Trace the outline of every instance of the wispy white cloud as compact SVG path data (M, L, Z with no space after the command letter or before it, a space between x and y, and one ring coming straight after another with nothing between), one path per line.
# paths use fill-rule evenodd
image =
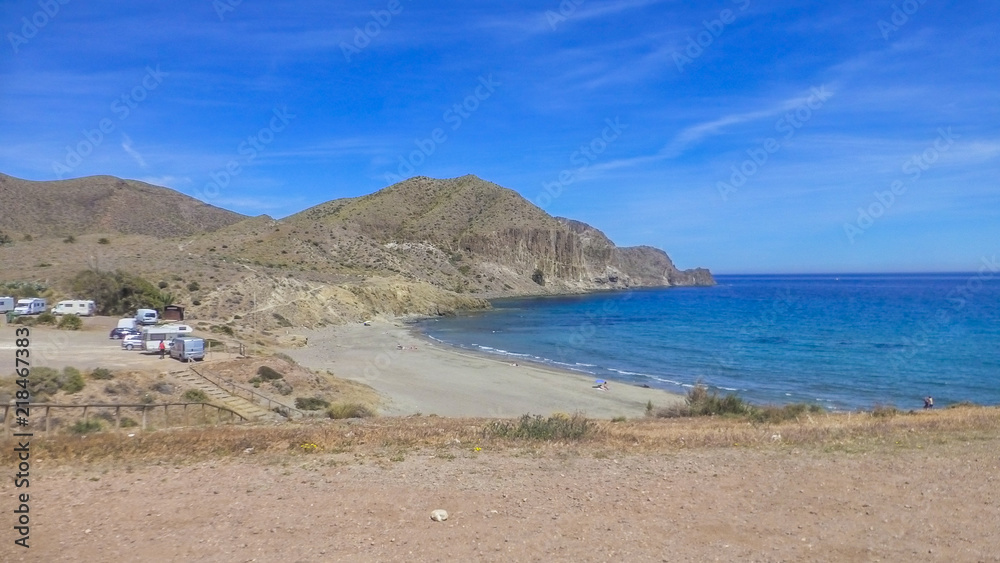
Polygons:
M148 166L143 156L134 149L132 145L133 143L131 138L127 134L123 133L123 140L121 144L122 149L131 157L135 160L138 165L143 168L147 168Z
M726 130L734 126L776 116L807 103L812 94L786 99L766 109L728 115L709 121L690 126L681 131L662 152L663 156L670 158L680 155L689 147L702 141L703 139L721 134ZM827 89L825 91L832 95L833 90Z

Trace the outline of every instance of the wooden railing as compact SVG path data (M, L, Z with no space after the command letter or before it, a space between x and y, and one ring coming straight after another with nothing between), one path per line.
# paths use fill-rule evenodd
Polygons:
M266 407L269 411L273 411L276 405L279 409L279 413L288 418L292 418L292 413L297 413L298 416L306 416L305 412L272 399L254 390L216 376L208 374L207 370L200 371L190 366L191 371L206 380L238 397L242 396L241 393L245 394L248 400Z
M47 436L50 432L51 410L56 409L82 409L81 417L85 424L89 422L89 412L98 409L114 409L115 430L121 429L121 408L141 410L141 423L137 426L142 430L146 430L148 426L148 414L162 408L164 417L164 426L170 426L170 408L174 406L174 413L180 408L180 419L185 427L190 425L189 406L192 411L201 408L200 414L204 414L206 409L214 409L215 419L216 424L222 423L224 416L228 415L227 420L231 422L238 418L241 422L247 420L243 415L227 407L210 403L183 403L133 404L103 403L77 404L31 403L28 407L31 415L28 419L37 419L39 411L43 409L44 425L44 431ZM9 423L14 421L13 416L16 411L16 405L0 405L3 410L2 422L3 438L15 432L17 427L11 428Z

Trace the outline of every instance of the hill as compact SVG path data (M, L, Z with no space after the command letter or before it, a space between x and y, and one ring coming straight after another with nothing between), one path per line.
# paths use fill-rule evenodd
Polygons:
M664 251L646 246L619 248L599 230L578 221L552 217L511 190L472 176L449 179L413 178L362 197L333 200L277 221L269 216L248 217L210 206L166 188L104 176L56 182L31 182L0 176L3 199L14 203L0 221L0 230L12 235L13 245L0 246L0 281L36 281L49 288L49 298L88 297L69 294L66 281L82 270L124 270L140 275L173 295L193 316L230 324L236 331L248 324L264 329L346 322L381 316L444 314L490 306L485 299L505 296L567 293L649 286L708 285L715 283L707 269L678 270Z
M96 176L58 181L40 182L19 179L0 174L0 197L4 211L0 218L0 230L20 236L50 234L61 236L100 233L136 234L160 237L178 237L213 231L242 220L243 215L204 203L168 188L160 187L133 180L124 180L109 176Z

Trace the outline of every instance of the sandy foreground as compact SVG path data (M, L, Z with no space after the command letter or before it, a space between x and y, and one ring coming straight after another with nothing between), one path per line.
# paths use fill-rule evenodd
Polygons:
M878 451L851 453L786 448L760 449L726 448L639 454L590 451L567 445L542 451L473 452L470 447L404 452L393 458L365 448L343 453L288 454L286 459L248 455L211 461L146 464L125 461L51 466L42 459L33 466L30 550L14 547L11 525L2 525L0 555L2 561L241 561L776 561L1000 561L1000 493L997 486L997 441L937 445L929 450ZM14 490L10 479L0 484L6 522L11 522ZM429 519L433 509L447 509L450 518L442 523Z
M594 389L595 378L568 371L562 371L543 366L510 361L464 351L422 337L400 323L376 321L370 326L355 324L326 328L303 333L308 339L308 346L284 351L299 363L311 369L332 371L335 375L368 384L387 398L381 413L388 415L434 414L452 417L515 417L526 413L548 415L557 412L571 413L580 412L592 418L635 417L642 416L649 400L658 408L682 400L681 396L664 391L611 382L609 391Z

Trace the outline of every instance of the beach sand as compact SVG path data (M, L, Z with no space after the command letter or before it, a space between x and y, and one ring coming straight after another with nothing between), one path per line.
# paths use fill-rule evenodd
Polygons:
M380 414L395 416L420 413L454 417L516 417L523 414L582 413L592 418L642 417L650 400L656 409L682 401L682 396L661 390L610 382L608 391L593 389L595 377L536 364L509 361L455 348L430 340L399 322L373 321L370 326L354 324L300 332L309 339L307 347L282 350L303 366L370 385L386 398Z

